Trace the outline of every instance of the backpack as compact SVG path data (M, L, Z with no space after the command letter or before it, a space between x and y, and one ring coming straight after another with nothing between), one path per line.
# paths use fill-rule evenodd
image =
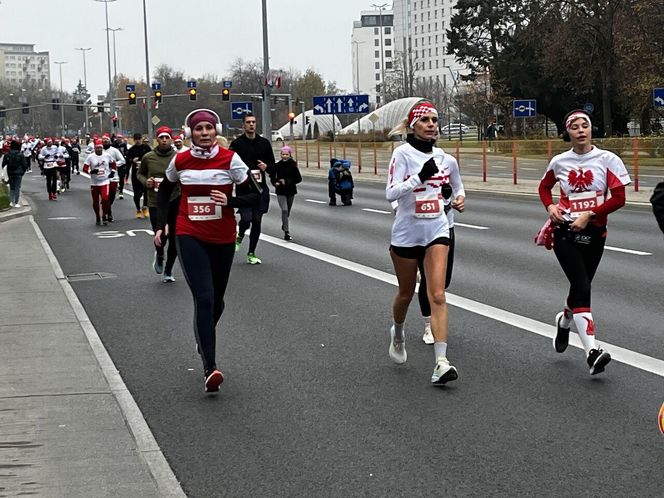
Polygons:
M653 212L658 223L660 229L664 234L664 182L659 182L656 186L653 191L650 201L652 205Z

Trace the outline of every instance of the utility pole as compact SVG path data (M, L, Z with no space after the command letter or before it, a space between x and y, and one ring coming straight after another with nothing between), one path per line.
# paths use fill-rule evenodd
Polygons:
M117 31L122 31L124 28L119 27L117 28L108 28L108 30L112 32L113 42L113 88L117 90L117 59L116 54L117 56L116 43L116 37L115 35ZM118 128L122 129L121 128L121 124L120 117L118 111Z
M146 106L146 111L148 134L149 139L152 140L153 134L153 129L151 108L150 99L150 77L149 62L148 39L146 5L146 1L143 0L144 33L145 56L146 74L146 98L145 102Z
M117 0L93 0L95 1L104 3L105 7L106 36L107 46L107 55L108 75L109 91L110 105L110 109L111 117L115 115L115 103L114 101L115 93L112 82L111 69L110 46L109 28L108 15L108 4Z
M267 0L262 0L263 43L263 54L264 62L263 66L264 76L264 92L262 106L262 126L263 136L271 142L272 135L271 132L272 127L271 120L271 87L268 83L270 69L269 58L268 30L267 21Z
M57 62L53 62L59 66L60 88L60 95L61 127L61 136L65 136L64 115L64 95L63 90L62 69L62 65L67 63L66 61Z
M86 61L85 52L92 49L90 48L77 48L74 50L79 50L82 52L83 58L84 82L86 93L88 92L87 81ZM90 134L89 133L89 117L88 98L86 94L85 105L84 104L85 117L85 127L84 127L86 135Z
M386 97L385 72L383 38L384 38L383 19L383 11L388 4L386 3L380 5L374 4L371 5L379 10L380 41L381 80L381 106L386 104Z

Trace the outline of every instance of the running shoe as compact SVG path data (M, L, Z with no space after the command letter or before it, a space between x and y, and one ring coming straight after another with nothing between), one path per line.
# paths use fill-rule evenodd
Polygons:
M253 265L261 264L263 262L259 258L254 255L256 254L250 253L247 256L247 263Z
M96 220L96 225L99 226L101 226L101 220L99 219Z
M394 337L395 329L393 325L390 330L390 336L389 355L393 362L397 364L402 364L406 363L407 359L407 354L405 346L405 340L401 342L395 342Z
M424 333L422 339L425 344L430 345L434 343L434 338L432 334L431 327L431 326L428 322L425 326Z
M591 349L588 354L587 361L588 365L591 369L589 371L590 375L595 375L604 371L606 365L611 361L611 355L600 348L598 349Z
M149 214L149 208L146 206L145 205L142 209L142 213L144 218L146 218L146 219L150 217Z
M236 237L235 246L235 252L238 252L241 246L241 245L243 238L239 236Z
M162 281L165 283L171 282L175 282L175 278L170 274L168 273L164 273L164 275Z
M135 215L136 219L142 219L143 217L143 212L141 210L137 210Z
M219 390L219 386L223 383L224 379L223 374L219 370L215 369L210 372L205 374L205 392L209 393L218 392Z
M565 351L568 347L569 339L570 328L564 328L560 325L560 321L565 313L560 311L556 316L556 328L557 330L556 335L553 339L553 344L556 352L561 353Z
M114 221L113 216L109 214L107 218L108 222L112 222L111 223Z
M123 198L124 200L124 196L122 192L120 192L118 196L118 199L122 200Z
M153 261L153 267L154 271L158 274L162 274L164 267L163 265L164 261L164 257L159 255L155 252L154 258Z
M458 378L458 373L455 367L449 364L449 362L446 357L442 356L438 358L431 379L431 383L435 385L443 385Z
M292 241L293 239L289 232L287 230L284 235L284 240L288 241Z

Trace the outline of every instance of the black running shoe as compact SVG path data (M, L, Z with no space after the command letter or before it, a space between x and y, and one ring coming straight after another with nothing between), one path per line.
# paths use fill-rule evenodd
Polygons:
M289 232L287 230L284 235L284 240L288 241L292 241L293 239Z
M568 347L569 339L570 328L564 328L559 324L562 318L564 313L562 311L556 315L556 327L557 331L556 335L553 340L553 344L556 352L561 353L565 351Z
M588 353L587 362L590 368L589 372L591 375L595 375L604 371L606 365L611 361L611 357L609 353L604 351L601 349L593 349Z

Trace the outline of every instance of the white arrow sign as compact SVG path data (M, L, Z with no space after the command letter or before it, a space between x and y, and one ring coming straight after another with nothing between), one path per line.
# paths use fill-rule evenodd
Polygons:
M656 97L654 100L662 106L664 106L664 99L661 97Z
M332 106L333 102L329 97L325 102L327 106L327 113L331 113L332 111Z
M349 110L353 110L354 105L354 101L353 101L352 97L350 97L347 102Z
M358 109L360 110L358 111L363 111L368 109L370 107L365 103L361 104Z
M317 105L313 108L320 113L323 113L325 110L322 106L318 105Z
M337 113L342 113L344 100L342 98L338 98L336 102L337 104Z

